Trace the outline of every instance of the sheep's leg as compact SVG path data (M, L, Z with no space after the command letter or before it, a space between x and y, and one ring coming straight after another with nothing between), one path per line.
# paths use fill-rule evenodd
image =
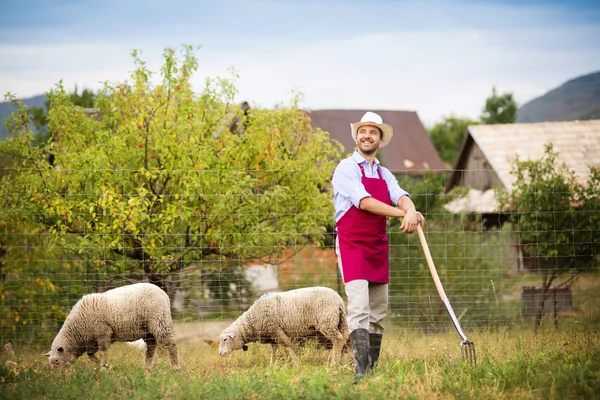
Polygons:
M94 362L99 364L100 362L100 358L99 360L95 354L96 353L88 352L87 355L90 360Z
M148 327L149 331L156 339L161 346L164 346L169 356L171 367L178 370L180 367L177 348L173 332L170 323L170 318L163 315L149 321ZM169 324L166 324L162 321L166 321L169 320Z
M276 356L278 348L278 346L276 343L272 343L274 344L271 344L271 353L270 364L272 365L276 363Z
M99 338L98 339L98 347L100 355L100 363L103 368L108 368L109 366L107 363L107 352L110 346L111 342L110 335L109 335Z
M160 336L162 337L157 338L159 343L164 346L169 356L171 367L175 369L179 369L180 367L177 347L174 339L174 335L170 331L165 335Z
M285 347L288 352L289 355L295 363L299 360L293 349L291 340L289 337L283 330L279 329L275 334L275 339L277 344L280 344Z
M174 340L168 341L170 342L165 343L165 347L169 356L171 365L171 367L175 369L179 369L180 367L178 356L178 351L175 343Z
M144 339L145 344L146 342L145 363L144 368L147 369L151 369L152 367L153 358L156 350L157 344L157 340L153 336L149 334Z
M333 366L337 365L341 359L344 345L344 341L343 336L338 330L333 329L329 330L321 330L320 332L332 343L333 347L330 352L329 358L330 360L330 364Z

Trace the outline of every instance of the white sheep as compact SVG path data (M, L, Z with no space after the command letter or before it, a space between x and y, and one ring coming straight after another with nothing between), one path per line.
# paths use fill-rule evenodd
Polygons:
M178 354L173 331L169 297L160 287L149 283L138 283L109 290L103 293L96 293L85 295L74 305L57 335L54 339L50 350L46 355L51 366L63 366L68 363L72 363L85 352L91 360L107 367L106 354L111 343L133 341L143 339L147 346L145 354L145 368L150 369L157 343L167 348L172 368L179 368ZM101 356L100 361L94 354L99 351Z
M285 292L269 293L263 295L242 315L221 333L220 337L219 354L225 356L236 350L242 349L247 351L247 343L255 342L271 344L271 364L275 364L278 345L284 346L295 363L298 359L292 347L292 339L316 337L323 336L333 345L330 355L331 364L335 365L340 361L343 349L347 342L349 336L344 302L338 293L332 289L324 287L309 287Z

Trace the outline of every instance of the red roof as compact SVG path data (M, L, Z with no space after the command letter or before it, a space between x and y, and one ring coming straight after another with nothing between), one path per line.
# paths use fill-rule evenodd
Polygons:
M311 110L310 115L313 127L329 132L331 138L335 139L342 143L347 154L352 153L356 147L351 135L350 123L359 121L367 111L372 111L380 115L385 123L390 124L394 130L394 136L389 144L378 152L377 158L393 173L408 173L415 176L422 175L426 169L435 172L445 172L448 168L441 159L421 121L415 111L351 110Z

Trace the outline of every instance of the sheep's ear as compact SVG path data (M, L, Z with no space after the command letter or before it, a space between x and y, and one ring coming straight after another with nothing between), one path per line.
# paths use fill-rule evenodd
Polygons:
M228 332L225 334L231 338L235 338L235 332L231 331L232 332Z
M248 346L244 344L243 346L242 344L242 350L244 351L248 351Z
M44 354L46 357L50 357L51 353L50 351Z

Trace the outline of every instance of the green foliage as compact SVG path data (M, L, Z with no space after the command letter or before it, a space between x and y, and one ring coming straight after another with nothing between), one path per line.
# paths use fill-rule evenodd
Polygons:
M447 178L447 174L439 173L434 173L430 171L426 171L421 177L413 177L407 174L403 175L396 175L399 185L410 193L411 199L415 205L416 209L427 216L434 215L443 211L443 196L445 181Z
M161 84L154 86L150 80L152 74L134 52L137 68L132 75L133 83L106 84L96 103L102 119L90 118L72 103L60 85L50 95L49 127L57 135L46 149L32 149L28 144L32 137L28 132L2 145L0 154L12 154L21 158L17 172L2 182L7 198L4 204L10 213L18 210L48 236L51 245L63 245L78 253L84 248L96 249L96 261L107 262L118 271L141 268L148 273L180 268L182 260L209 260L265 258L291 245L321 239L328 218L329 193L322 191L341 152L325 133L311 128L307 117L297 106L298 98L288 107L272 110L253 109L249 114L245 135L231 135L226 124L240 109L232 105L235 89L232 82L225 79L207 80L204 90L198 96L192 92L190 78L198 64L189 48L185 48L183 61L179 63L172 49L165 50ZM41 160L43 150L51 151L55 158L56 169ZM76 239L69 243L67 236Z
M44 243L44 238L30 233L31 227L18 220L10 222L5 221L0 228L0 266L0 297L2 304L0 311L0 337L9 340L27 342L49 340L58 330L75 301L83 294L94 290L86 285L86 279L81 263L65 257L60 251L49 252Z
M47 144L48 140L52 138L53 134L48 131L48 114L51 107L50 99L48 97L44 102L44 107L29 107L27 111L33 124L35 135L35 143L40 146ZM84 89L79 95L77 86L69 96L72 104L84 108L92 108L97 95L92 91L88 89Z
M452 116L450 117L444 117L442 121L435 124L434 126L430 131L430 135L433 143L441 159L445 162L451 165L455 164L459 149L466 132L469 125L477 125L478 122L468 119L459 118Z
M588 270L598 267L600 248L600 234L597 228L600 224L600 170L596 167L591 167L588 179L585 185L578 182L574 171L570 170L564 163L559 164L552 145L547 143L544 156L539 160L515 161L511 174L516 177L512 193L500 193L499 200L504 208L510 212L509 220L513 223L526 252L533 257L542 259L541 268L551 270L554 277L571 269Z
M502 207L510 213L509 219L518 233L518 241L524 245L524 253L532 257L533 267L542 277L541 287L542 293L546 293L555 279L568 272L572 272L571 278L567 279L563 284L577 276L580 272L597 268L600 262L600 234L598 230L600 223L600 169L592 166L585 186L578 182L574 171L570 170L565 163L559 164L556 159L558 154L554 152L552 144L547 144L544 155L540 160L521 161L517 159L511 172L516 177L512 193L499 193L498 198ZM546 295L540 303L535 322L536 329L540 326Z
M307 114L298 107L300 96L293 97L290 105L271 109L254 108L244 117L242 108L234 105L235 92L234 79L208 79L199 94L192 90L191 78L198 65L192 48L184 47L180 60L173 49L166 49L158 83L137 52L132 53L136 66L129 82L105 83L94 104L100 113L94 118L86 115L59 83L49 95L48 129L53 138L41 147L34 146L35 135L30 128L32 119L24 106L7 120L13 137L0 143L0 159L10 160L0 181L0 221L21 221L31 235L45 238L42 246L49 255L63 252L57 260L82 259L87 271L96 271L104 277L117 276L149 280L161 286L171 272L200 268L204 277L223 269L232 273L220 275L217 285L229 286L225 279L239 280L235 272L240 265L258 258L266 262L289 247L322 240L326 225L330 222L330 194L326 191L331 172L342 155L342 147L324 132L312 128ZM232 134L228 125L235 116L244 119L245 134ZM16 260L11 268L20 268Z
M29 107L28 111L33 121L34 125L38 131L47 126L48 124L48 114L51 107L50 99L47 98L44 102L44 107L35 107L37 106ZM91 89L84 89L79 95L77 85L73 92L68 95L72 104L84 108L93 108L95 100L97 96Z
M481 115L481 122L484 124L504 124L517 122L517 105L512 93L505 93L501 95L497 95L495 86L492 91L492 95L486 99L486 103Z

